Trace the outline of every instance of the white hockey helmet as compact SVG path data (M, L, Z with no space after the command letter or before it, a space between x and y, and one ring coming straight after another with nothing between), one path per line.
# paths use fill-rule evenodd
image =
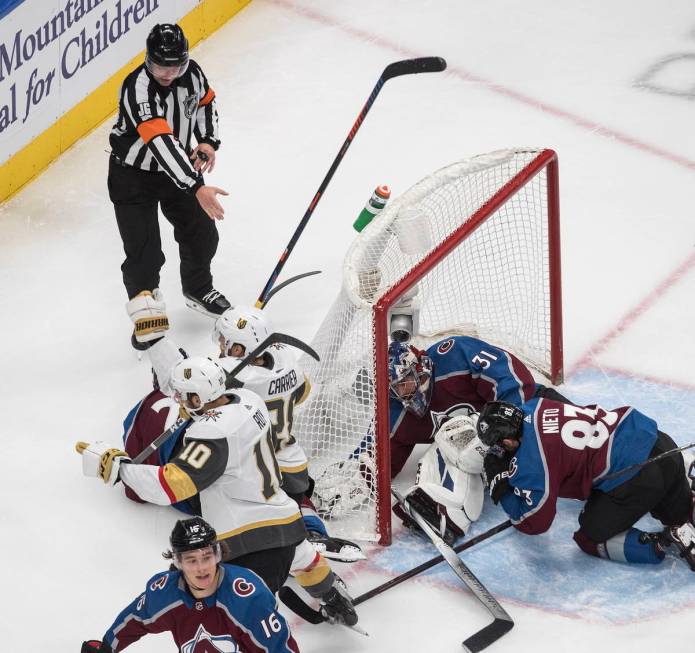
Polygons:
M238 305L226 310L216 321L214 329L214 338L224 349L224 355L231 356L230 350L235 343L244 347L244 355L248 354L261 344L273 331L272 325L267 316L259 309L248 306Z
M206 404L218 398L226 391L226 374L222 367L208 357L191 357L179 361L173 369L170 378L170 384L174 391L176 401L183 404L189 412L196 412ZM201 406L196 406L190 402L193 394L198 396Z

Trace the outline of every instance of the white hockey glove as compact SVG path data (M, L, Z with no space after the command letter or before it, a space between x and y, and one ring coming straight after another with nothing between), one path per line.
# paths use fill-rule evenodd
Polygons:
M152 291L144 290L127 302L126 307L128 313L135 326L134 335L138 343L145 343L163 337L165 331L169 329L169 324L162 292L157 288Z
M477 425L478 415L474 413L469 416L462 415L454 416L443 424L435 434L434 439L442 454L450 464L463 471L473 474L483 474L483 461L488 449L477 437Z
M105 484L112 486L119 480L119 468L122 463L129 463L131 460L127 453L119 449L110 446L108 443L98 441L94 443L78 442L75 447L77 452L82 454L82 459L83 475L90 477L98 477L102 479Z

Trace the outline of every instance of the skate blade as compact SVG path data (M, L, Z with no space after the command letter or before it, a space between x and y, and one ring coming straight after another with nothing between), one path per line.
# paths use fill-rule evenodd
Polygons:
M354 631L355 632L366 637L369 637L369 633L358 625L350 626L349 626L345 624L340 624L347 628Z
M206 316L213 319L218 319L219 315L209 311L200 304L188 298L184 298L185 304L189 308Z

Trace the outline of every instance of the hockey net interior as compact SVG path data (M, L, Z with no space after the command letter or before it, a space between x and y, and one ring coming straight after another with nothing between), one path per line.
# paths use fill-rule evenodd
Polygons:
M311 476L316 480L315 500L333 535L390 544L391 536L387 350L391 315L419 310L413 342L421 348L449 334L473 334L515 353L530 366L557 384L562 378L562 349L557 161L553 150L511 149L482 155L447 166L419 182L391 203L356 237L345 258L342 289L311 343L321 357L320 363L305 356L303 363L312 384L311 396L297 411L293 431L309 455Z

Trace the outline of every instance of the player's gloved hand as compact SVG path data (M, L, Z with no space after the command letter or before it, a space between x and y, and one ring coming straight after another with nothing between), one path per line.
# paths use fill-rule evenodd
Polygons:
M83 642L81 649L81 653L112 653L112 648L108 644L103 642L99 640L89 640Z
M508 479L509 475L509 467L511 459L511 454L497 447L491 449L484 458L483 464L485 473L489 487L489 493L493 503L498 504L502 496L512 489Z
M162 337L169 328L169 322L166 313L166 308L161 291L157 288L152 291L144 290L130 300L126 305L127 311L135 326L134 335L135 342L134 346L139 349L135 343L149 343Z
M108 485L114 485L119 479L119 468L121 464L132 461L126 452L110 446L108 443L98 441L94 443L77 442L76 449L78 453L82 454L82 459L83 475L90 477L99 477Z

